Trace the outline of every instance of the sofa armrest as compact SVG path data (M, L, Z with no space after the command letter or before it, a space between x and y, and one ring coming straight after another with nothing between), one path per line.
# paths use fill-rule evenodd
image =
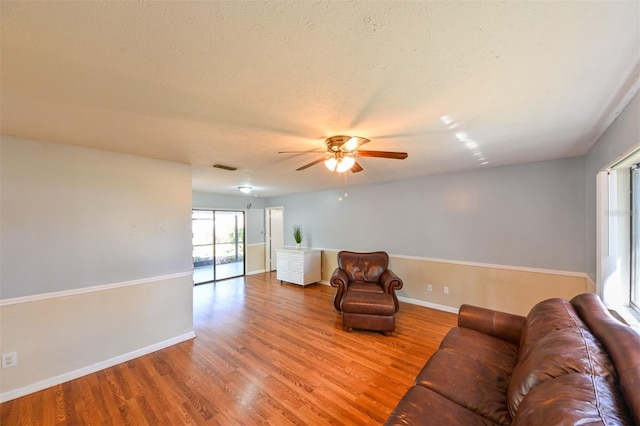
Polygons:
M479 307L465 304L461 306L458 316L458 326L473 329L480 332L518 345L520 341L520 337L526 318L521 316Z

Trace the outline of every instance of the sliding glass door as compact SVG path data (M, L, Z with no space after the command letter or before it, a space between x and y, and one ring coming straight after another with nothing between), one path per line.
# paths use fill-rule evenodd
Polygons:
M244 212L240 211L206 210L193 210L192 221L193 249L194 283L198 284L241 276L245 275L244 262L245 253L244 234Z

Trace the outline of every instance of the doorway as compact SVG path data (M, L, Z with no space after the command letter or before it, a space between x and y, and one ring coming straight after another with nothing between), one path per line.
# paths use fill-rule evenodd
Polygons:
M193 277L195 285L237 277L245 275L245 217L243 211L210 210L192 210L192 228L193 262L194 272Z
M276 270L276 250L284 247L283 213L284 211L283 207L265 208L265 241L266 245L265 250L265 271L272 271Z

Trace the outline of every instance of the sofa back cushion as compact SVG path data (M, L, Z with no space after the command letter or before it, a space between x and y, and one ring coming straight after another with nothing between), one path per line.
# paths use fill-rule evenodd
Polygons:
M380 277L388 268L389 262L389 258L386 252L381 251L377 252L362 253L346 251L340 251L337 256L338 262L338 267L346 272L349 279L351 281L378 282Z
M519 360L511 378L508 393L509 408L512 418L516 413L520 403L527 393L540 384L558 377L574 373L581 373L600 377L614 385L616 381L615 369L609 358L603 350L599 342L586 330L576 327L555 331L542 338L537 345L529 350L523 359Z
M547 425L570 424L585 424L594 425L599 424L611 426L632 424L631 418L624 403L619 396L616 388L609 382L599 377L584 374L572 373L546 382L531 390L523 400L513 421L512 425Z
M508 397L508 405L511 416L515 417L521 402L532 389L545 382L568 374L579 373L602 378L613 386L617 383L616 371L611 360L599 341L591 333L569 302L558 299L550 299L535 306L527 318L522 336L518 361L509 384Z
M568 301L557 298L553 298L541 302L534 306L528 314L522 331L520 343L519 358L522 359L532 347L536 346L540 339L554 331L576 327L587 328Z

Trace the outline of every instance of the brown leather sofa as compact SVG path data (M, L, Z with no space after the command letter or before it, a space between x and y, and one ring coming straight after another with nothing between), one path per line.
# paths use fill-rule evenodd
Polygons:
M570 300L550 299L539 303L524 317L466 305L461 306L457 327L452 329L415 379L414 384L403 397L385 424L390 425L504 424L527 425L583 424L624 425L640 424L640 334L612 317L595 294L582 294Z

